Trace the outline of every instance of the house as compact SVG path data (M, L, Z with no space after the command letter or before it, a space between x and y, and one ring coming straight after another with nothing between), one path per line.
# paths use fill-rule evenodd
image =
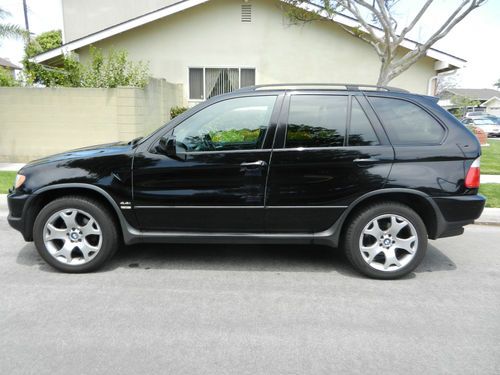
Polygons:
M5 69L8 70L15 78L16 70L21 70L22 68L14 64L7 59L1 58L0 56L0 67Z
M353 19L340 15L335 17L335 22L316 22L300 25L293 25L283 11L283 3L278 0L153 0L146 1L125 0L62 0L63 14L63 46L36 56L34 61L50 65L57 65L62 55L71 51L76 53L83 62L89 60L89 46L93 45L103 49L122 48L127 50L131 59L149 61L151 74L155 77L183 85L185 104L193 105L214 95L255 84L315 82L343 82L373 84L377 81L380 65L378 57L369 45L345 32L341 26L357 26ZM465 60L435 49L429 49L428 54L390 84L415 92L426 94L439 73L464 67ZM403 49L415 49L417 44L407 38L403 43Z
M495 115L500 117L500 92L498 96L494 96L487 100L481 104L481 107L484 107L486 112L490 114Z
M454 96L479 102L479 106L475 107L478 111L483 110L488 113L500 115L500 102L498 98L500 98L500 91L486 88L482 89L458 88L449 88L442 91L440 95L439 94L440 99L438 103L447 110L452 110L459 107L453 100ZM471 106L470 110L474 109Z

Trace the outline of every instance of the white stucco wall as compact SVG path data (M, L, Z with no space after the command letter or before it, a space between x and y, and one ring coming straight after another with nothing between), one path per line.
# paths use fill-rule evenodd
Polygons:
M486 112L493 115L500 116L500 100L496 98L488 102L489 103L485 106L486 108Z
M291 25L279 6L280 2L272 0L250 0L253 7L252 23L241 23L241 0L214 0L207 3L104 40L94 45L106 49L111 47L127 49L132 59L150 61L151 75L184 85L184 99L188 99L188 67L256 67L256 84L295 82L322 82L327 83L342 82L376 84L380 62L370 46L346 33L338 26L331 23L321 22L303 25ZM426 93L429 79L435 74L433 59L425 57L390 84L419 93ZM88 48L77 51L82 61L88 59Z

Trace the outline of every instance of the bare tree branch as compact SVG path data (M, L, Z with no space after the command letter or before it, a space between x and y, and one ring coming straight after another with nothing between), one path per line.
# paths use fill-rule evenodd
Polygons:
M405 40L406 35L413 30L432 4L434 0L426 0L410 22L398 33L398 25L395 15L391 12L392 6L401 0L318 0L313 2L296 0L282 0L294 7L309 10L311 5L320 9L315 14L333 21L335 16L347 12L360 24L359 28L340 25L347 33L364 41L373 47L381 62L378 83L384 85L407 70L421 58L426 55L427 51L437 42L443 38L472 11L484 4L488 0L462 0L450 15L432 35L424 42L416 45L414 49L407 52L400 58L397 53ZM381 27L373 26L368 19L368 15L375 23Z

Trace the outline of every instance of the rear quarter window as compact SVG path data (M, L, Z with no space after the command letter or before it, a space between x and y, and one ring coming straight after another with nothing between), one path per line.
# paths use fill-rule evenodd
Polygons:
M400 99L377 97L370 97L369 99L387 132L391 143L395 145L435 145L440 144L443 139L445 134L445 130L434 117L418 106L410 102Z

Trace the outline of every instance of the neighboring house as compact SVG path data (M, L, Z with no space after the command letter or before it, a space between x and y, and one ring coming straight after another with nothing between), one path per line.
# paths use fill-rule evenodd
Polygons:
M14 64L7 59L1 58L0 56L0 67L1 67L11 72L14 78L15 76L15 71L17 70L21 70L22 68Z
M483 103L482 102L481 107L484 107L487 113L498 116L500 117L500 91L498 96L494 96L489 99Z
M445 90L439 95L440 99L438 104L448 110L454 109L459 107L452 101L453 97L460 97L469 99L479 101L481 107L485 107L484 104L492 99L496 97L500 97L500 91L492 89L480 89L458 88L450 88ZM496 106L493 100L490 104L493 107L486 107L486 112L490 113L488 108L492 109L499 110L497 101Z
M280 0L153 0L145 1L127 0L62 0L64 28L63 32L64 46L36 56L34 61L56 65L60 63L62 54L72 51L78 54L81 61L88 61L90 44L108 51L111 47L127 49L132 60L148 60L153 77L164 78L171 82L183 84L185 104L191 105L217 94L254 84L313 82L334 83L359 83L372 84L377 81L380 65L380 61L371 46L349 35L338 24L356 26L355 20L344 16L336 16L335 23L317 22L301 25L292 25L284 13ZM437 73L453 70L464 66L465 60L435 49L430 49L426 56L390 84L419 93L427 94ZM404 49L416 49L416 42L406 39L403 44Z

